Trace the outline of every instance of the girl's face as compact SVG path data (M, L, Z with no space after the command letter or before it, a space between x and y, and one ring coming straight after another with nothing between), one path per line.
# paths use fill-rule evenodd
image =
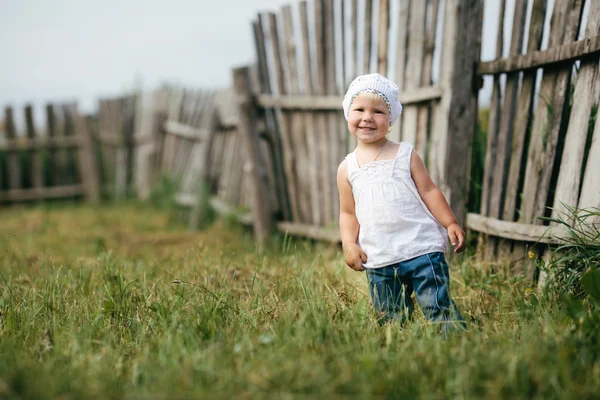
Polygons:
M348 122L348 127L351 134L361 142L366 143L374 143L382 139L387 135L390 121L390 114L386 103L379 95L371 93L364 93L355 97L350 108Z

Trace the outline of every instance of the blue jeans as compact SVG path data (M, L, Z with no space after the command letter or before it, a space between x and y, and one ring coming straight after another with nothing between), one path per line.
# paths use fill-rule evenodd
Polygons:
M391 320L398 320L402 323L411 318L414 307L411 296L414 291L418 304L426 318L431 321L439 322L444 333L453 328L465 328L465 321L450 297L448 267L442 252L434 252L384 267L366 270L371 297L376 312L382 321Z

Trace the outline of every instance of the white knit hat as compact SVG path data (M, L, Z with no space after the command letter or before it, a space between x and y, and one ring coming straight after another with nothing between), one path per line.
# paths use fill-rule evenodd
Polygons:
M354 98L358 95L365 92L370 92L379 94L384 99L388 106L390 113L390 126L395 123L402 111L402 106L398 99L399 95L399 89L397 85L381 75L377 73L370 73L372 74L363 75L356 77L351 83L342 103L346 120L349 120L349 111Z

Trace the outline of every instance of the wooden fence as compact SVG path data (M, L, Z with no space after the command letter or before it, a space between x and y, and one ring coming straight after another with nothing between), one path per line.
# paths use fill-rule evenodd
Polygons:
M555 1L550 15L549 4L543 0L534 0L528 17L526 0L516 0L510 43L510 57L502 59L503 34L502 27L504 12L499 15L499 27L496 54L497 60L477 64L477 75L493 75L494 82L489 119L487 153L483 186L481 213L468 215L467 224L469 228L489 235L485 250L488 258L502 257L512 260L519 271L525 270L530 278L535 274L531 264L525 261L530 250L536 258L544 248L538 244L560 242L566 233L556 227L549 227L539 217L565 217L565 206L582 209L600 206L600 124L596 123L598 66L600 53L600 1L589 1L588 20L583 20L584 4L582 0ZM547 49L541 47L543 34L548 37ZM544 19L549 19L548 32L544 32ZM578 34L585 37L577 42ZM528 32L523 31L525 25L529 26ZM504 0L500 7L504 11Z
M117 198L133 192L141 199L148 199L152 189L164 177L179 185L175 200L178 206L191 211L187 216L191 228L197 228L205 216L209 201L221 214L240 213L241 222L250 223L247 216L242 212L249 200L243 172L245 156L237 131L238 109L231 90L210 91L164 86L153 91L139 93L135 95L101 100L99 104L98 124L100 151L103 160L104 178L108 194Z
M344 93L350 81L358 74L377 72L392 78L400 88L400 98L405 110L390 136L391 140L410 141L424 158L434 180L444 190L459 219L464 221L468 184L469 148L474 132L477 103L474 69L479 53L478 35L472 33L481 31L482 7L480 1L434 0L391 2L400 6L394 9L388 0L358 2L354 1L314 0L310 4L303 0L296 8L288 5L282 8L280 14L269 13L259 14L253 24L258 68L258 93L252 92L250 68L241 68L234 70L234 84L241 103L240 128L248 139L247 145L252 185L256 235L259 241L267 236L273 222L273 203L264 198L266 193L278 193L277 204L280 208L279 229L293 233L338 241L337 221L339 209L336 184L336 168L355 143L349 136L341 105ZM260 171L264 169L266 156L255 143L260 139L257 126L263 120L273 156L271 160L274 179L269 183ZM434 69L439 70L439 76L434 77Z
M84 196L87 200L94 202L99 200L99 187L94 153L85 118L80 115L75 104L49 104L45 107L46 117L46 125L41 129L36 128L33 108L30 104L23 109L25 126L20 129L15 122L14 108L10 107L5 108L4 135L0 130L0 203L11 203L29 201L37 201L62 198L71 198Z

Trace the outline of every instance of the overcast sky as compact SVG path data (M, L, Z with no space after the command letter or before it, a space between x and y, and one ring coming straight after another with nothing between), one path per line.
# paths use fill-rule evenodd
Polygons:
M279 11L284 4L297 4L299 0L80 0L0 0L0 106L11 105L21 106L29 101L39 104L52 100L76 99L86 111L95 107L98 96L116 95L134 87L140 80L145 88L152 88L164 81L177 82L187 86L213 88L230 86L231 67L250 63L254 58L254 46L251 34L251 21L259 11ZM484 59L493 57L496 19L499 0L486 0ZM508 0L508 13L512 12L512 1Z

